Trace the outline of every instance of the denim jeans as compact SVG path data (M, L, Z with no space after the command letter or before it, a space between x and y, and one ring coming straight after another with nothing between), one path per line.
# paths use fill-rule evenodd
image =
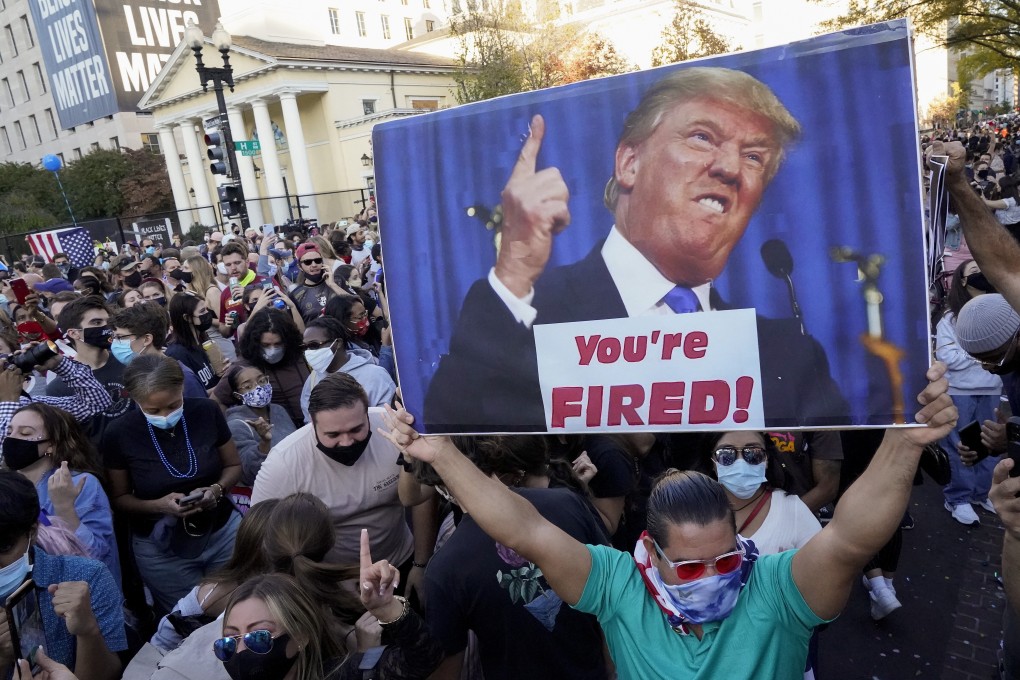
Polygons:
M990 456L973 466L966 466L962 463L957 448L960 441L959 430L974 421L994 420L994 409L999 405L999 397L995 395L950 395L959 412L958 426L939 443L947 453L951 464L952 478L949 484L944 487L944 500L952 506L971 502L976 503L986 500L991 484L992 471L999 460L997 456Z
M153 596L159 618L171 612L176 604L207 575L224 565L232 555L236 533L241 520L241 515L234 511L225 525L212 534L203 552L193 558L185 558L174 554L170 549L162 547L150 537L134 536L132 541L136 562L143 581Z

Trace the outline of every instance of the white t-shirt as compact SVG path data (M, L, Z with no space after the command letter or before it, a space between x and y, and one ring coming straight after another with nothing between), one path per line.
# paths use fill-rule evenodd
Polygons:
M807 506L796 495L788 495L779 489L772 492L771 505L768 514L759 529L749 536L745 534L745 538L751 538L761 554L773 554L803 547L810 539L822 529L820 523Z
M318 450L312 423L299 429L271 449L255 480L251 501L253 505L263 500L284 497L297 492L307 492L319 498L329 507L336 534L336 543L324 560L329 563L357 565L360 557L360 530L368 528L373 560L385 559L399 566L412 556L413 542L397 492L399 467L396 463L399 451L375 430L384 425L382 408L368 408L370 429L373 433L364 455L352 466L345 466L329 458Z

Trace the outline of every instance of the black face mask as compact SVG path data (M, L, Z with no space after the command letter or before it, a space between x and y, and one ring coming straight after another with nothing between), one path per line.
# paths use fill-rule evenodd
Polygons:
M82 341L86 344L101 349L109 349L113 332L113 329L109 326L103 327L91 327L83 329Z
M297 661L297 655L287 658L286 649L289 639L289 634L282 634L273 639L272 648L265 654L257 654L248 649L237 652L223 664L227 673L232 680L282 680L287 674Z
M316 285L321 284L324 278L324 272L321 272L317 275L313 276L309 274L305 273L305 282L312 285Z
M126 286L133 288L137 288L140 284L142 280L142 274L136 270L136 271L124 277L124 282Z
M26 468L40 459L38 443L45 440L33 441L18 439L8 436L4 441L1 450L4 464L9 468L16 471Z
M183 283L187 284L193 281L193 272L186 272L180 269L177 269L170 273L169 276Z
M966 285L986 293L995 293L997 289L990 283L982 272L977 272L966 277Z
M327 447L322 444L316 436L317 448L324 454L331 459L345 466L352 466L358 461L365 451L371 438L371 431L369 431L367 436L364 440L356 442L347 446L341 446Z
M212 313L208 310L199 315L200 322L195 326L199 332L204 332L211 328L212 324Z

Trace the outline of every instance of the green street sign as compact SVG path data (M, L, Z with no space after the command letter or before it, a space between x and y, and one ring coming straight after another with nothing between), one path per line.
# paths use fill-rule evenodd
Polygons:
M240 141L235 141L234 146L236 151L240 151L243 156L254 156L259 153L261 149L260 142L256 140L242 140Z

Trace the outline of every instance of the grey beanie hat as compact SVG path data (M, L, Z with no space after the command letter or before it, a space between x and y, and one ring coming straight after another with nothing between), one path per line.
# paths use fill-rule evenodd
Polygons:
M960 311L956 324L956 333L959 344L968 354L984 353L996 350L1010 341L1020 329L1020 316L1000 294L983 294L967 302Z

